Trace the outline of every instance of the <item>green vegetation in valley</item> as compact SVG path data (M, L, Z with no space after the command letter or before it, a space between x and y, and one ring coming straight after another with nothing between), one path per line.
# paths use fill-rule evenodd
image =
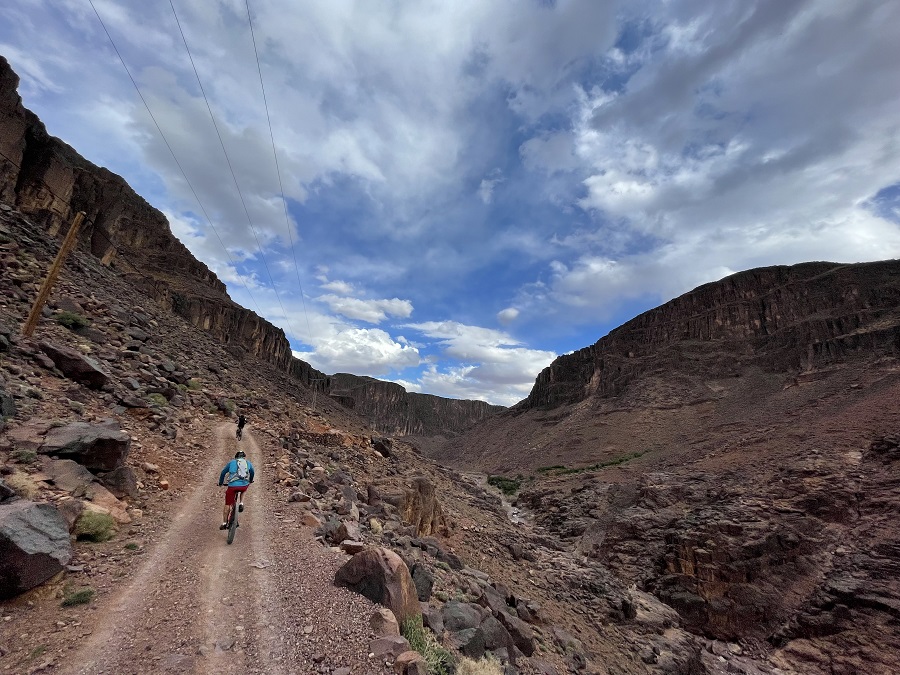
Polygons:
M487 480L488 484L498 488L506 495L513 495L518 491L522 483L523 479L521 475L515 478L496 475L490 475Z
M161 407L167 405L168 401L165 396L159 393L150 393L147 397L151 404L157 407Z
M641 451L626 454L610 460L583 467L574 467L570 468L562 465L557 465L537 468L537 472L556 476L574 474L606 468L620 465L644 455L648 451Z

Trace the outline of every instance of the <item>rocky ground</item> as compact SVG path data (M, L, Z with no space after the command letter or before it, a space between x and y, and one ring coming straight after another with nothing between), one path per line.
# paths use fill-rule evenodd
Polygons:
M900 508L896 469L900 408L900 364L892 357L854 359L795 377L749 369L730 379L695 381L684 391L705 389L708 396L689 402L651 377L637 384L615 400L590 399L577 404L507 416L463 439L469 449L451 448L447 458L461 467L474 463L522 481L516 500L553 539L632 587L650 594L678 612L680 625L692 634L721 640L730 652L751 658L758 666L803 673L892 673L900 671L900 587L896 584L900 530L889 514Z

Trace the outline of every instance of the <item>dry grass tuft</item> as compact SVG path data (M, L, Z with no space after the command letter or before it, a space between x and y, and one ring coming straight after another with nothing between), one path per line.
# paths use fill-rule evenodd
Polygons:
M491 657L486 657L477 661L464 657L457 664L456 671L457 675L503 675L503 669L499 661Z

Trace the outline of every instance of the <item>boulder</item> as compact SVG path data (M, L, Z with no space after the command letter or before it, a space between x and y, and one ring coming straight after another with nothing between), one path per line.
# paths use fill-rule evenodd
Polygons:
M391 609L399 622L419 616L421 612L414 585L408 569L402 559L395 552L382 548L370 548L356 555L338 569L334 580L337 585L346 586L375 602Z
M400 675L428 675L429 671L427 663L421 654L412 649L397 656L393 666L394 671Z
M476 660L481 658L486 652L484 635L480 628L474 627L450 633L448 642L451 647L456 649L464 655Z
M0 477L0 503L17 495L14 490L8 486L7 486L2 477Z
M67 524L58 511L50 504L38 504L24 499L0 505L0 600L13 597L46 581L64 569L73 556Z
M400 636L399 625L396 618L391 610L383 607L375 608L375 610L370 618L369 624L372 630L375 635L380 637L391 636Z
M101 482L118 498L129 497L134 498L138 497L137 479L134 470L130 467L124 466L120 466L111 471L101 475Z
M110 420L101 424L94 424L83 422L76 422L51 429L45 437L39 452L60 457L73 459L89 469L101 471L111 471L121 466L129 453L131 440L129 435L121 430L116 422Z
M96 477L82 465L70 459L46 459L43 465L43 471L56 488L79 496L84 495L90 485L96 481Z
M497 613L497 618L509 634L515 646L526 656L530 656L534 653L536 645L533 631L525 621L504 612Z
M62 347L46 342L40 342L39 349L50 358L58 369L67 377L93 389L101 389L109 382L110 376L97 362L73 349Z
M451 632L455 632L476 627L480 625L482 621L489 614L482 608L473 604L460 602L454 600L446 603L442 610L442 618L445 629Z
M507 648L513 645L511 637L500 621L490 615L481 623L480 628L484 636L484 640L485 648L492 651L503 648Z
M398 634L397 636L389 636L381 637L371 641L369 647L369 651L377 657L381 658L388 657L392 659L396 659L401 654L411 649L409 642Z
M425 565L419 564L414 564L412 570L412 577L416 590L418 600L422 602L426 602L431 598L434 581L434 577L430 570Z

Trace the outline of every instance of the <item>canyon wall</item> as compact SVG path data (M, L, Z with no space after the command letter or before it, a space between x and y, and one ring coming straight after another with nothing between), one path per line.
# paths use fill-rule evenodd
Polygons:
M773 373L810 370L841 361L857 353L891 355L900 354L900 333L896 320L900 312L900 261L884 261L849 265L821 262L749 270L695 289L620 326L591 346L558 358L539 375L529 396L515 410L575 403L593 396L610 397L620 396L630 384L650 372L663 371L670 374L685 370L713 377L726 377L751 364Z
M496 406L480 401L450 399L431 395L408 392L398 384L339 372L328 379L327 386L329 395L336 400L354 409L357 414L368 420L377 431L384 434L402 436L410 435L425 436L459 433L493 414L505 410L503 406Z

